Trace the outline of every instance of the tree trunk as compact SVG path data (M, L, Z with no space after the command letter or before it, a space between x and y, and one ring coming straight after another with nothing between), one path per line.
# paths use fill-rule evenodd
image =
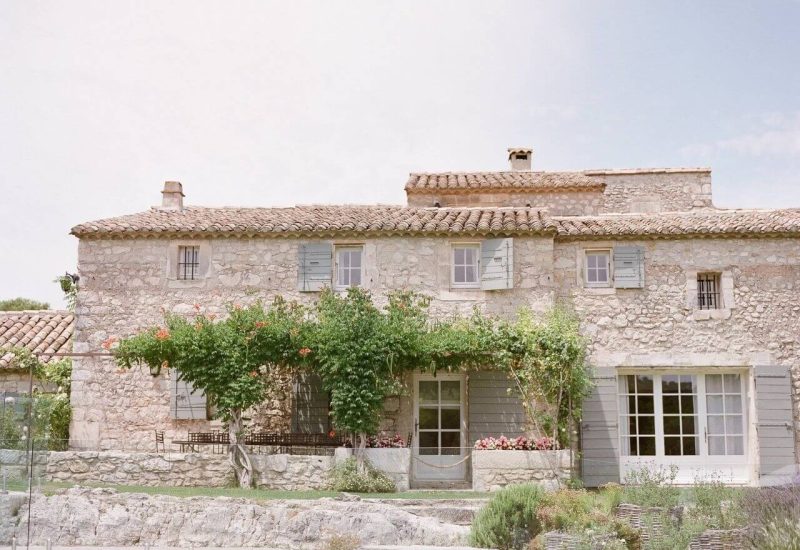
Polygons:
M230 442L229 449L229 458L239 484L240 488L251 488L253 483L252 469L252 465L243 442L244 440L242 417L242 410L236 409L231 412L231 418L228 425Z
M355 454L357 467L357 471L362 474L366 474L366 466L365 451L367 440L367 436L365 432L361 432L357 434L358 441L358 445L355 450Z

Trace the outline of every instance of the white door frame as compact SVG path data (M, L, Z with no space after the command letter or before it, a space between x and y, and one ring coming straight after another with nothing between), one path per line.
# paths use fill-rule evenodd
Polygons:
M462 482L466 480L468 471L466 458L469 454L466 443L467 430L466 373L440 373L435 375L427 373L414 372L413 377L413 433L412 456L412 476L414 480L426 482ZM460 381L460 449L458 455L419 455L419 381L452 381ZM426 465L425 463L440 465L445 467L437 468ZM451 464L455 466L446 467Z

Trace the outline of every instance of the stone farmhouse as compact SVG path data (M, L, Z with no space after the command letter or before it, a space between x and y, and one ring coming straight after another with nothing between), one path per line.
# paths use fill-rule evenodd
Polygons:
M647 465L677 465L679 481L692 482L697 476L716 475L731 483L755 485L779 482L797 471L800 373L800 210L727 210L713 207L710 169L694 168L538 172L531 169L532 149L516 148L508 150L509 171L474 173L414 173L406 182L407 205L332 205L283 208L227 208L186 206L181 183L166 182L161 205L148 211L78 225L80 285L74 341L75 352L97 352L106 338L124 336L161 321L163 310L191 314L196 302L207 312L224 313L225 303L248 303L277 294L303 302L313 301L323 287L365 286L378 298L393 289L412 289L431 296L434 315L469 313L475 305L490 314L512 315L522 306L541 312L559 300L569 302L581 318L596 379L596 390L585 404L581 433L581 473L588 487L624 479L627 471ZM498 373L480 371L457 374L410 376L407 393L386 400L383 428L412 438L412 485L431 481L458 486L471 476L468 453L478 437L522 434L525 422L520 401L507 393L509 382ZM170 375L135 372L121 375L106 357L77 357L73 364L71 448L152 450L154 430L164 430L169 438L211 426L204 398ZM287 385L285 394L257 411L253 420L263 430L321 432L328 430L327 397L310 377Z

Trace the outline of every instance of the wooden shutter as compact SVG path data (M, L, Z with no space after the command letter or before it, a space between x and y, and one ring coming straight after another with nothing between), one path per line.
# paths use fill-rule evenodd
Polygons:
M332 275L332 245L329 243L300 243L298 250L298 290L307 292L312 291L320 291L325 287L331 285Z
M797 460L795 454L795 435L793 422L791 377L788 366L755 366L755 378L757 429L757 435L759 451L759 484L763 486L781 484L790 482L797 472Z
M195 391L190 383L181 379L179 375L175 369L170 369L170 413L172 418L177 419L198 419L205 420L208 418L207 409L207 402L205 394L201 391Z
M469 447L477 439L500 436L515 437L524 434L526 419L524 408L514 383L505 373L498 371L477 371L469 373L468 386L468 405Z
M294 384L294 392L292 422L292 431L298 433L316 434L329 432L330 427L329 406L330 400L329 395L323 388L321 377L314 373L299 373L296 378Z
M618 384L614 367L596 368L593 378L594 386L591 394L584 400L581 427L582 462L581 467L584 484L589 487L597 487L610 482L620 483L620 455L618 417Z
M513 239L508 237L503 239L491 239L481 242L480 268L481 272L481 289L488 290L513 289Z
M614 248L613 253L614 275L614 288L644 288L644 251L643 247L633 246L620 246Z

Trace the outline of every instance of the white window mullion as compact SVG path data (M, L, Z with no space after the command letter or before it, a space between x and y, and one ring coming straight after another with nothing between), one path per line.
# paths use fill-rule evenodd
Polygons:
M664 422L663 412L662 391L662 386L661 375L653 375L654 405L655 422L656 442L656 457L661 458L665 456L664 443L664 430L663 426Z
M697 375L698 391L698 437L699 441L698 452L698 456L708 456L707 431L707 407L706 400L705 375Z

